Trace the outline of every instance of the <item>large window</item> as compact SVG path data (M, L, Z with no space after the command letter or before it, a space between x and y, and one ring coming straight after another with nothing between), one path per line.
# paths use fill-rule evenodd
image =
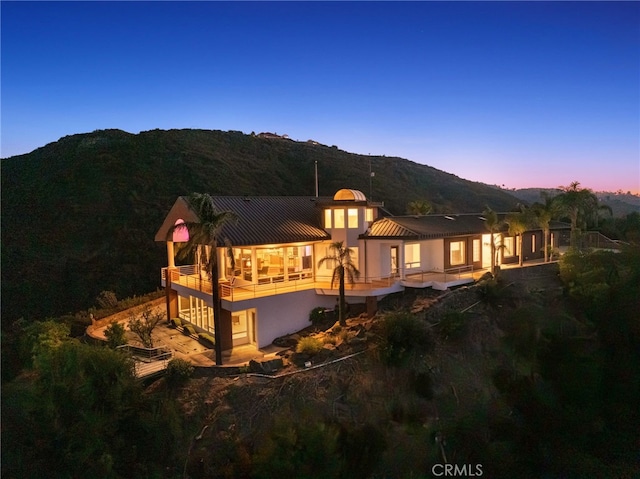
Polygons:
M475 264L476 263L481 261L481 240L479 239L474 239L473 242L473 255L472 260Z
M328 229L332 228L332 215L331 217L332 210L330 209L326 209L324 212L325 224L325 228Z
M345 214L344 209L335 209L334 212L334 227L337 228L344 228L345 226Z
M420 244L406 244L404 250L405 268L413 268L420 267Z
M278 276L282 279L284 279L284 248L271 248L257 249L256 254L258 273L258 279L266 277L271 277Z
M465 241L456 241L450 243L450 263L452 266L463 265L466 263L465 254Z
M505 237L504 240L504 249L503 249L505 258L506 257L510 257L515 256L516 252L515 251L515 242L514 237Z
M355 208L349 208L348 211L348 228L353 229L358 227L358 210Z
M365 221L367 222L371 222L374 220L373 215L373 208L366 208L365 213Z
M307 245L305 246L295 246L287 248L287 265L288 273L290 276L294 273L312 269L312 245Z

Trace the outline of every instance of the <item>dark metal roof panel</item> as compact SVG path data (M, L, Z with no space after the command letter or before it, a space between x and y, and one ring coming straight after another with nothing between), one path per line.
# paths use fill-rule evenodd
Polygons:
M361 236L365 238L390 238L421 239L438 238L465 235L483 234L488 233L485 223L486 221L482 214L472 214L431 215L419 216L398 216L381 219L373 223L369 231ZM565 223L554 221L550 225L550 229L564 229L570 226ZM499 214L499 220L503 221L506 214ZM501 230L506 232L508 227L504 224ZM533 227L531 231L538 230L541 228Z
M216 208L220 211L233 211L238 217L237 223L224 225L220 237L229 239L234 246L269 244L275 244L318 241L330 239L330 235L321 227L321 211L317 206L317 197L258 197L218 196L213 198Z

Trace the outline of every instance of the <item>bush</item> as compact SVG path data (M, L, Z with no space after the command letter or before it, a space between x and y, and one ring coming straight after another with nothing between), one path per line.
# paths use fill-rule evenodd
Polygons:
M188 336L192 335L196 335L196 332L194 328L191 324L185 324L183 327L183 333Z
M110 348L114 349L118 347L127 343L125 336L125 330L124 326L120 323L114 321L105 329L104 333L107 340L107 343Z
M176 328L181 327L182 325L182 320L178 317L170 319L170 323L171 327Z
M297 353L313 355L318 353L323 347L323 343L318 339L310 336L300 339L297 345L296 350Z
M325 308L323 307L315 307L310 313L309 319L315 326L315 324L324 320L325 318Z
M415 353L427 352L431 344L431 339L427 330L425 321L409 313L393 313L388 315L384 318L383 325L382 350L385 358L388 364L396 365L401 363L410 356Z
M171 387L178 387L184 385L193 374L195 368L188 361L180 358L175 358L170 360L167 366L166 373L166 378L167 384Z

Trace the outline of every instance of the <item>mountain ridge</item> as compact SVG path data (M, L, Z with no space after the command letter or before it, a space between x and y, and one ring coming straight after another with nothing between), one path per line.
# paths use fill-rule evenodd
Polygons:
M504 211L514 208L519 201L509 193L398 157L358 155L325 145L280 138L263 138L234 131L206 130L150 130L135 134L113 129L66 136L31 152L2 160L2 269L3 321L57 315L90 307L101 290L113 290L120 298L150 291L159 286L159 269L166 261L164 247L153 242L155 233L177 196L197 191L218 195L274 195L313 196L315 191L314 165L318 162L319 195L331 196L340 188L359 189L376 201L384 201L385 207L395 214L404 214L409 201L428 200L437 213L480 212L487 206ZM369 176L369 164L375 173L374 178Z

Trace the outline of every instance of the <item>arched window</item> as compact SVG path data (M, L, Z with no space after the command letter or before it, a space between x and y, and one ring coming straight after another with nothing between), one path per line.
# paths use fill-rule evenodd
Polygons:
M178 228L174 229L172 239L173 242L189 242L189 234L188 230L185 225L185 227ZM176 226L184 223L184 220L178 219L175 223Z

